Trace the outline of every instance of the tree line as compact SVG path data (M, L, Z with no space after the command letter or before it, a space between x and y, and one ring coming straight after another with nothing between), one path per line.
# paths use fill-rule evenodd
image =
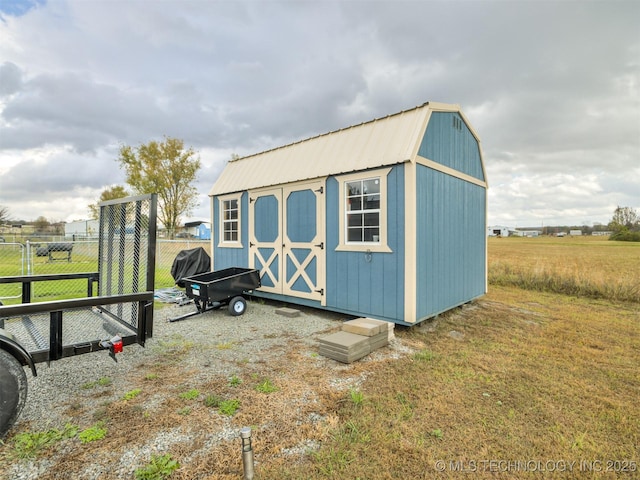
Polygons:
M640 217L634 208L628 207L622 207L618 206L614 212L612 219L608 225L609 229L613 232L609 240L626 241L636 241L640 242Z

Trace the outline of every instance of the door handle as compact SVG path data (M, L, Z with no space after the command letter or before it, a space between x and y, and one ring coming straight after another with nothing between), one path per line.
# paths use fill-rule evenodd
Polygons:
M314 245L315 247L319 247L322 251L324 248L324 242L319 243L321 244Z

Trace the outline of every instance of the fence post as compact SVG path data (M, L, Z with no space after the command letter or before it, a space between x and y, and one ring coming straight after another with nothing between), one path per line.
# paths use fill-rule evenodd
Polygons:
M158 239L156 242L155 250L156 260L155 264L157 265L161 265L162 259L162 254L161 256L162 247L161 249L162 243L162 241Z
M26 239L26 255L27 271L27 275L31 275L32 274L31 255L30 241Z

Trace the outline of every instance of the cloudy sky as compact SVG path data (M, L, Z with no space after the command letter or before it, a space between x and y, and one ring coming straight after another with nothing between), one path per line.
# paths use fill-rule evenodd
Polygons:
M0 0L0 206L8 207L12 219L32 220L41 215L52 221L87 219L87 204L94 203L105 188L125 181L116 159L120 145L135 146L168 136L180 138L199 153L203 165L197 184L202 204L191 217L206 219L209 215L207 193L231 154L247 155L434 101L459 104L481 138L489 184L489 223L511 226L608 223L617 204L640 209L640 1L340 1Z

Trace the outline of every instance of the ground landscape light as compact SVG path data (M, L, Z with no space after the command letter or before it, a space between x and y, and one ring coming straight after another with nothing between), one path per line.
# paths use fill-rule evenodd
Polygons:
M254 469L253 454L251 440L251 427L245 427L241 429L240 434L242 441L242 452L243 468L244 472L243 479L246 480L252 480L254 477Z

